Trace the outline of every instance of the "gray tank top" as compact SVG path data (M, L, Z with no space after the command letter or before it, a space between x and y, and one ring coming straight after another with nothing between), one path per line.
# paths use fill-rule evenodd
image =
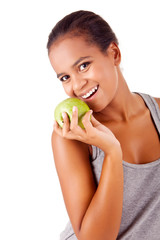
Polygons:
M124 185L123 202L123 206L121 222L120 228L117 240L160 240L160 158L155 161L145 164L133 164L123 161ZM158 105L154 98L146 94L142 93L138 93L143 99L146 105L150 111L152 119L160 139L160 110ZM104 156L104 152L100 149L92 145L93 152L92 163L93 172L98 183L99 182ZM65 230L61 233L60 240L77 240L73 230L70 221Z

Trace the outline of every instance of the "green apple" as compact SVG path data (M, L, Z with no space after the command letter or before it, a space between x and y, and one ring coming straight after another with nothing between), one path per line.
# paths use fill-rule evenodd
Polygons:
M62 112L66 112L67 113L70 120L71 122L72 116L72 112L73 106L76 106L78 109L78 125L82 128L84 129L84 126L82 122L82 119L86 112L88 112L90 109L87 104L83 101L79 99L75 98L68 98L59 103L55 109L54 114L55 119L61 127L63 127L63 123Z

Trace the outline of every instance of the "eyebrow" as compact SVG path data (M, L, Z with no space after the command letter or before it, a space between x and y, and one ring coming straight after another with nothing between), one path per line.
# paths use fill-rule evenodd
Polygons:
M86 57L81 57L71 66L74 67L83 60L87 58L90 58L92 56L84 56ZM58 78L66 73L59 73L58 75L57 73L57 78Z

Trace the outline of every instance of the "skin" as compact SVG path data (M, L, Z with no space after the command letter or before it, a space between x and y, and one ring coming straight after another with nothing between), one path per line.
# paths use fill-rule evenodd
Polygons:
M78 125L78 108L74 108L71 124L66 113L63 114L64 118L64 126L62 130L55 121L54 125L54 130L52 136L52 145L55 163L60 182L65 203L72 225L78 240L95 239L115 240L118 234L121 220L123 196L123 173L122 160L132 163L137 164L147 163L158 159L160 155L160 143L158 135L150 115L150 113L143 100L138 94L131 93L122 74L120 69L121 55L119 48L115 43L111 43L105 53L102 53L96 45L90 45L86 42L84 37L73 37L66 35L57 40L49 49L49 58L52 66L62 83L64 89L68 96L72 97L76 97L85 101L93 111L87 112L83 119L85 130L81 129ZM96 185L90 164L91 145L95 145L103 150L105 155L99 185ZM98 91L89 101L82 98L87 92L95 86L98 86ZM160 99L156 98L156 102L160 105Z

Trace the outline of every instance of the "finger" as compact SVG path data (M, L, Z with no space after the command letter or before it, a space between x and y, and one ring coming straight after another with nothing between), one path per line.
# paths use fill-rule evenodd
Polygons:
M93 112L92 110L89 110L84 116L82 120L82 122L84 126L86 131L88 131L92 126L93 128L91 121L92 116L91 116Z
M63 136L67 136L66 135L70 130L70 121L68 116L66 112L62 112L63 123L62 132Z
M75 105L72 110L72 115L70 127L71 130L75 129L78 125L78 109Z
M78 109L76 106L74 106L72 112L72 118L70 126L70 136L75 136L75 139L80 140L84 138L86 133L84 129L81 128L79 124Z
M92 123L94 127L100 124L101 123L97 120L96 119L92 114L91 120L91 124Z
M61 136L62 136L62 129L56 120L54 120L53 128L56 133Z

